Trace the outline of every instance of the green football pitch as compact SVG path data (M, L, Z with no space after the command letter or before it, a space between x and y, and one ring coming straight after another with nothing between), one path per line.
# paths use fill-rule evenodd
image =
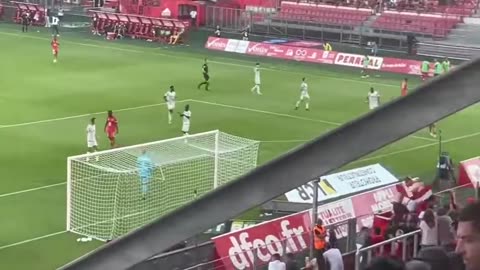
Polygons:
M175 85L179 101L178 110L185 104L190 104L192 112L191 132L195 133L218 129L228 133L261 141L259 163L263 163L317 136L367 112L366 95L371 85L381 93L383 101L389 101L399 96L400 75L378 74L368 79L361 79L358 70L247 57L207 51L198 46L168 48L141 41L108 41L82 33L63 33L60 39L61 45L59 63L53 64L50 48L50 36L44 28L23 35L16 26L0 23L0 150L0 264L2 269L37 270L51 270L94 249L101 242L78 243L76 235L65 232L66 216L66 157L86 152L85 128L90 117L94 114L98 119L98 126L103 124L106 110L114 109L120 124L119 145L123 146L181 136L180 118L175 118L173 125L168 125L163 96L169 85ZM398 176L409 175L432 178L438 152L438 141L430 137L425 129L350 165L357 166L380 162ZM456 161L478 155L480 131L476 124L480 113L478 107L472 107L438 123L443 132L445 150L449 151ZM299 94L299 85L302 77L306 77L310 87L311 111L293 109ZM196 85L201 79L201 65L205 56L210 59L211 91L196 90ZM253 64L259 60L262 65L263 96L253 95L250 91L253 81ZM106 150L108 143L105 136L100 136L100 147ZM411 77L411 87L421 82Z

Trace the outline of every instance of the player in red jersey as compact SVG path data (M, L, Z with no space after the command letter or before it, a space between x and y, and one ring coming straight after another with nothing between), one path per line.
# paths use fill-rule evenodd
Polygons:
M403 82L402 80L401 89L401 96L403 97L407 95L408 93L408 79L406 78L404 78Z
M115 138L118 133L119 133L118 122L115 116L113 116L113 112L110 110L109 109L105 127L105 131L110 141L111 148L114 148L116 144L115 143Z
M59 43L56 36L55 35L52 41L51 40L51 45L54 58L53 62L56 63L57 61L59 49Z

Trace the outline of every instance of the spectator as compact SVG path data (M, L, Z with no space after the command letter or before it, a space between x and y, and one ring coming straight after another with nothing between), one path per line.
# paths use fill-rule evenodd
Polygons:
M268 270L286 270L286 264L280 260L280 255L277 253L272 255L272 260L268 265Z
M384 235L381 234L381 229L378 227L374 227L374 233L372 237L371 236L372 243L373 245L385 241L385 239Z
M331 227L328 233L329 235L329 243L330 247L335 248L337 248L337 243L338 241L335 230L332 226L332 229Z
M457 239L456 252L462 256L467 270L480 270L480 202L476 202L468 205L460 211L457 233Z
M321 219L318 219L316 225L314 229L314 241L315 257L317 261L317 264L319 269L323 269L325 264L323 254L324 250L325 252L326 239L325 241L326 235L326 230Z
M294 257L294 254L290 252L286 254L286 270L300 270L300 268Z
M462 257L458 254L454 252L449 252L448 255L450 262L451 270L465 270L465 265L464 265Z
M344 267L342 255L339 249L334 247L331 247L327 242L326 246L326 250L323 255L324 256L326 268L324 269L331 270L344 270Z
M192 27L197 27L197 11L195 10L191 10L190 13Z
M441 247L436 246L438 247L433 247L423 248L423 249L419 251L418 256L416 259L422 261L426 263L430 266L432 270L449 270L451 269L450 264L450 259L448 256L447 252Z
M367 270L405 270L404 266L401 262L388 258L381 257L381 258L374 259L366 269Z
M423 248L431 246L435 246L438 245L438 223L436 219L437 219L432 209L428 209L424 212L422 220L419 225L421 232L421 240L420 244Z
M221 37L221 29L219 25L218 26L217 24L216 29L214 33L216 37Z
M417 260L414 260L407 262L405 266L405 270L433 270L430 265L424 262Z
M447 215L448 211L446 208L440 208L437 212L438 232L439 244L444 247L447 251L451 251L454 250L455 244L455 239L453 227L453 222L451 218Z

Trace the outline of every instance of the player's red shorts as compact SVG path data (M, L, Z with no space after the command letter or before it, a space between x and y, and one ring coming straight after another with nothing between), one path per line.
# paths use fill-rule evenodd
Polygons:
M109 139L114 139L117 133L117 131L115 130L107 130L107 135Z
M402 96L407 96L408 92L406 89L402 89L401 92L401 96L404 97Z

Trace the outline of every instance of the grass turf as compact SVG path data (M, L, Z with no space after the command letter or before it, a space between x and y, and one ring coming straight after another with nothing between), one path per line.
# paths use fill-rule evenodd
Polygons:
M189 103L193 112L191 133L217 129L240 136L261 140L259 162L263 163L318 135L368 111L365 96L370 86L377 88L385 102L399 95L400 76L385 74L365 80L360 79L359 70L265 59L205 51L199 46L188 48L165 48L139 41L108 42L82 33L62 34L59 63L53 65L49 45L50 37L44 29L28 34L19 33L18 27L0 23L0 60L0 139L3 143L0 158L0 210L2 217L0 224L0 260L4 269L53 269L95 248L100 242L76 243L76 235L61 232L65 229L66 157L85 153L85 127L90 116L95 114L101 127L107 109L115 110L120 123L119 145L129 145L179 136L181 127L180 118L176 118L174 124L168 126L166 111L162 98L169 85L176 85L178 99L188 101L177 104L179 110L183 104ZM348 167L364 165L380 162L398 175L432 176L438 151L436 142L423 129L414 136L406 138L371 155L365 160L356 162ZM478 155L478 128L473 124L480 114L478 107L472 107L439 123L445 138L445 147L456 161ZM302 76L307 77L310 87L311 111L293 109L299 94L299 83ZM211 92L197 90L196 85L201 79L200 68L204 57L210 58ZM257 61L262 62L262 96L252 95L249 90L253 82L253 64ZM100 148L107 148L108 143L104 136L100 136ZM411 79L412 86L421 83L415 78Z

